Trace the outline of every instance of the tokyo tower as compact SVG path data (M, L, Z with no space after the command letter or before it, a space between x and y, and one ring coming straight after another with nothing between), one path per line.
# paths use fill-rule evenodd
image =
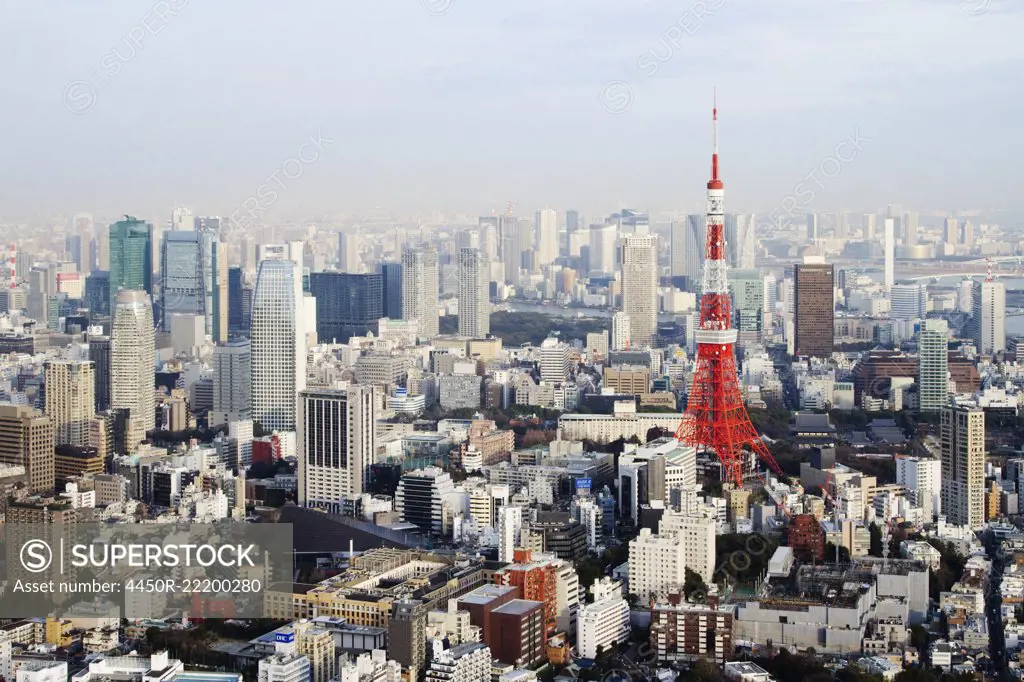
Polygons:
M699 326L695 333L697 357L693 383L690 389L687 410L674 436L682 443L713 451L721 462L724 480L743 487L743 448L748 447L770 467L781 475L781 470L752 425L742 398L734 349L738 334L731 326L731 303L728 287L723 205L724 185L719 175L717 120L717 103L713 110L713 126L714 146L710 180L707 184L706 249L702 285Z

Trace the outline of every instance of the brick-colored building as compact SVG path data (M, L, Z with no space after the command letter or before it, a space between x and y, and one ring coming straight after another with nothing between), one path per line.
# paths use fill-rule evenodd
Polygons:
M519 588L521 599L543 602L544 608L545 637L553 634L557 627L558 608L557 603L557 567L551 562L532 562L532 552L527 549L515 549L514 554L514 563L503 568L494 574L494 583L500 585L513 586Z
M481 638L490 647L494 630L492 615L494 610L515 599L519 599L520 591L518 587L499 585L485 585L474 590L459 598L457 602L459 610L470 612L470 624L481 628Z
M816 561L820 562L823 558L824 554L825 539L823 530L820 524L813 514L800 514L792 517L786 529L786 546L790 547L798 560L807 562Z
M701 658L711 659L722 665L733 655L732 631L733 627L733 610L726 608L719 608L717 603L699 604L680 603L679 595L674 595L669 603L659 603L653 607L650 634L650 645L657 654L658 662L692 661Z
M544 604L538 601L515 599L493 610L491 614L492 622L491 640L486 643L490 646L493 659L514 665L518 668L535 667L546 659L545 646Z

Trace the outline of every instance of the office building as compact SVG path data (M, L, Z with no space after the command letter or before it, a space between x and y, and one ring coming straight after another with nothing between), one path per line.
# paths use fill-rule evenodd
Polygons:
M383 274L354 274L338 272L319 272L310 274L310 291L315 299L317 339L326 343L347 343L352 336L365 336L369 333L377 334L379 320L384 317Z
M908 283L904 284L894 284L890 289L890 317L897 320L912 321L925 318L927 313L927 286L923 284Z
M765 313L765 291L764 278L758 270L738 270L730 274L730 285L733 302L734 328L738 329L738 341L745 344L759 341L763 332Z
M756 234L756 216L752 214L726 214L724 222L728 262L731 268L740 269L753 269L756 265L756 256L758 245Z
M941 472L941 507L949 524L966 526L974 530L982 528L985 523L984 496L985 460L985 414L981 407L963 405L943 407L941 415L940 438L942 463Z
M911 502L924 510L926 523L932 521L937 515L942 513L941 501L942 497L942 460L926 457L917 457L906 455L897 455L895 459L896 469L896 484L904 486Z
M419 674L427 664L426 629L429 608L420 600L404 598L393 603L391 614L387 622L387 649L389 658L398 662L406 674L405 678L409 680L419 680Z
M251 345L249 339L242 338L223 343L215 347L213 353L213 407L208 420L211 427L239 421L249 421L251 417Z
M574 240L573 235L579 230L582 223L580 216L579 211L570 209L566 211L566 225L565 236L560 255L570 257L579 255L578 253L574 253L573 244L577 243L577 252L579 242Z
M613 224L602 224L592 224L589 229L589 262L590 272L597 273L610 274L616 272L616 248L617 226Z
M690 662L701 660L709 660L721 665L733 657L733 623L735 608L730 605L720 607L716 605L683 603L674 598L672 603L661 602L654 605L651 612L650 645L659 663ZM759 677L730 677L727 672L727 679L743 682L770 682L767 673ZM748 663L734 664L729 665L757 666Z
M698 214L690 214L683 220L673 221L670 228L671 232L671 276L676 277L685 277L688 291L695 291L700 281L702 272L706 248L706 220L704 215Z
M203 248L202 252L205 304L206 333L211 337L214 343L221 343L227 341L229 336L229 317L230 313L228 269L228 247L226 242L220 240L215 229L207 228L201 231Z
M379 269L382 277L383 295L383 316L393 320L402 318L402 263L382 263Z
M884 225L884 287L888 290L894 285L895 250L895 220L892 218L886 218Z
M89 442L89 423L95 413L95 390L96 382L93 362L89 361L47 361L44 366L45 380L45 411L54 425L56 445L88 446Z
M907 211L904 215L904 246L911 246L917 245L919 225L919 212Z
M118 292L113 321L110 346L110 408L127 410L129 421L126 445L133 453L138 444L146 439L147 432L156 428L155 409L155 345L153 313L149 296L145 291L123 290Z
M420 339L432 338L439 334L439 285L437 252L430 248L409 249L403 253L402 270L402 320L417 320Z
M563 382L568 379L570 370L570 348L567 343L560 342L556 337L549 337L542 342L540 350L540 380L555 383Z
M187 231L169 231L164 233L160 259L161 291L159 322L163 331L170 331L170 322L174 314L196 315L204 315L206 310L205 282L203 272L202 234L193 230Z
M558 235L557 212L553 209L547 208L536 211L535 220L537 261L539 266L545 266L555 261L558 256Z
M1006 291L1004 283L992 281L975 282L972 291L972 319L970 325L974 342L978 352L985 355L991 355L1006 351Z
M489 298L489 264L485 254L477 248L460 248L458 255L458 275L459 279L458 300L458 330L460 335L472 338L483 338L489 334L490 303Z
M428 533L441 534L443 519L442 504L445 496L455 488L450 475L438 467L429 467L407 472L402 475L395 496L395 509L403 520L414 525Z
M339 233L338 238L338 270L343 273L360 273L362 265L360 252L359 235L353 232Z
M658 262L654 236L628 236L623 238L622 255L622 292L623 310L630 318L630 341L634 347L652 347L656 339L658 315Z
M32 494L53 491L55 482L55 451L53 422L48 416L28 406L0 405L0 464L24 467L28 492ZM8 515L7 522L12 524L12 518Z
M806 229L807 239L809 242L813 242L821 237L818 215L814 213L808 213L806 216Z
M628 581L630 593L638 595L643 603L652 598L666 594L684 584L685 578L686 558L683 540L675 535L654 535L649 528L641 528L639 536L629 542Z
M229 333L243 333L248 334L249 327L243 315L243 292L244 286L243 269L239 267L228 268L228 323Z
M921 322L918 337L918 361L917 382L919 401L919 411L924 412L937 412L949 402L948 340L949 332L947 321L940 319L926 319Z
M112 314L115 308L118 292L122 290L138 290L153 294L153 270L154 266L153 251L153 225L127 215L124 220L112 224L109 229L109 308Z
M101 412L110 408L111 355L111 340L109 336L99 335L89 335L88 350L89 361L93 363L93 371L95 383L94 393L95 405L94 412Z
M833 266L824 262L812 263L805 262L794 266L794 307L795 355L800 356L826 358L831 357L834 344L834 273Z
M299 393L300 417L297 439L298 451L299 505L323 509L340 514L342 499L354 499L366 492L367 473L374 457L376 404L379 399L376 387L354 385L344 389L309 389Z
M250 351L251 373L252 418L268 431L294 432L297 425L297 394L306 387L306 338L303 291L299 268L295 261L276 259L260 261L253 302Z
M863 235L864 241L873 242L876 230L876 214L864 214L862 225Z
M953 217L950 217L944 220L944 241L951 247L959 243L959 228L957 219Z

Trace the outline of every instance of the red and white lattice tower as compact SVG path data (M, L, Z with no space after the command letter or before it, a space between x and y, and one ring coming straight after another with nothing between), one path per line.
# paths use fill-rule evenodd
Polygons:
M707 185L708 195L706 226L706 250L703 274L699 326L695 333L697 360L686 413L676 432L676 438L685 444L715 452L723 467L723 480L742 487L744 448L749 448L777 473L782 474L781 470L752 425L744 404L737 369L734 346L738 332L731 327L731 305L728 286L723 204L724 185L719 175L717 123L717 103L713 115L714 146L711 177Z
M16 260L17 252L16 245L12 244L10 248L9 263L9 275L10 279L9 286L10 289L15 289L17 285L16 280Z

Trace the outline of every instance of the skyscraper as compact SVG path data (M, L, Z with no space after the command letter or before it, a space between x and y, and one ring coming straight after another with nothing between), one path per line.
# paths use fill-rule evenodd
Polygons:
M631 338L630 318L628 314L624 312L616 312L612 317L611 340L611 350L625 350L630 348Z
M763 274L756 270L738 270L733 272L730 282L733 296L733 306L734 326L738 332L738 341L743 343L759 342L763 331L764 311L764 296L765 290Z
M302 391L299 395L301 410L297 439L298 453L298 505L339 512L342 499L355 499L366 490L367 471L374 460L377 389L372 386L354 385L342 390L314 389Z
M832 355L834 343L834 273L832 265L821 262L806 263L794 265L794 305L795 355L800 356L826 358Z
M962 237L962 243L970 249L974 244L974 227L971 221L965 219L962 225L961 233Z
M338 270L345 273L359 273L361 270L361 259L359 247L359 235L352 232L343 232L338 235L339 240L338 253Z
M810 243L816 240L820 237L819 223L817 214L813 213L808 213L806 216L806 225L807 239Z
M922 284L910 283L895 284L890 288L891 318L909 321L925 318L927 311L927 286Z
M703 215L693 214L688 216L683 220L673 221L670 227L671 237L671 276L676 277L686 277L688 291L695 291L700 279L703 266L706 236L706 225Z
M538 264L542 266L552 263L558 256L558 231L557 212L553 209L547 208L536 211L535 222Z
M919 400L919 411L924 412L937 412L948 403L949 384L948 371L948 323L943 319L926 319L921 322L918 338L918 361L917 384Z
M324 342L347 343L352 336L363 336L370 332L377 334L379 321L384 315L383 274L356 274L337 272L320 272L310 274L310 290L316 301L316 316L317 338Z
M229 313L228 249L226 242L220 240L216 231L208 228L200 233L203 235L203 262L204 292L206 297L205 310L207 332L215 343L227 342L229 335Z
M978 406L955 405L942 408L940 433L942 466L941 493L942 510L950 524L967 526L975 531L985 524L984 503L985 427L984 411Z
M458 255L459 284L458 301L458 329L460 335L475 338L483 338L489 334L490 303L489 298L489 265L485 255L479 249L461 248Z
M94 378L95 382L94 397L95 401L94 412L107 411L110 407L111 355L111 340L109 336L99 335L89 336L88 344L89 344L88 356L94 367Z
M130 421L125 443L132 451L146 439L146 433L155 428L155 345L152 307L147 292L134 290L123 290L118 293L112 326L111 343L111 409L127 409Z
M124 220L112 224L109 229L109 281L110 309L112 315L115 308L118 291L123 290L139 290L153 294L153 225L126 215Z
M578 211L570 209L566 211L566 223L565 238L563 243L561 256L569 256L573 255L571 245L572 235L580 229L580 215Z
M755 229L757 217L753 214L727 214L725 218L725 229L728 260L730 267L742 269L751 269L755 267L757 247L757 241Z
M403 253L402 272L402 319L409 320L417 319L420 338L431 338L439 334L439 322L438 301L439 297L438 260L436 251L428 247L408 250Z
M382 276L383 294L383 316L392 319L402 319L402 263L381 263L379 272Z
M658 261L655 246L655 238L651 236L627 236L623 238L622 253L622 291L623 311L630 317L630 332L632 345L640 347L653 346L657 332L658 310Z
M229 333L248 332L248 325L244 322L243 309L243 271L241 267L233 267L228 269L228 323Z
M203 259L201 233L190 230L188 231L169 231L164 233L161 251L161 299L159 319L162 331L170 331L172 316L176 314L197 315L204 315L206 302L204 286Z
M249 339L237 339L215 346L213 353L213 406L208 420L211 427L230 423L236 421L247 421L251 419L251 347Z
M848 222L846 213L840 211L835 214L834 223L834 234L837 239L844 240L848 239Z
M891 218L885 219L884 236L884 285L887 290L891 289L894 283L894 266L895 244L895 221Z
M55 449L53 424L48 416L30 407L21 405L0 405L0 463L24 467L26 471L28 493L39 493L53 491L55 483Z
M971 330L975 345L979 353L988 355L1006 351L1006 327L1005 323L1006 297L1005 286L1002 282L982 281L974 284L972 292L972 311Z
M251 343L251 369L252 417L266 430L295 431L297 423L297 393L306 387L306 341L304 324L302 283L299 267L293 260L275 259L260 261L252 306Z
M907 211L904 216L904 227L905 233L904 240L904 244L908 246L917 245L919 224L919 212Z
M52 360L45 363L45 411L52 421L55 431L55 445L71 445L81 447L89 445L89 423L95 412L95 379L94 366L91 361Z
M863 233L863 237L865 241L871 242L875 239L876 216L875 214L864 214L862 223Z
M944 227L944 241L951 246L956 245L959 241L959 232L957 219L954 217L950 217L945 220Z
M615 224L592 224L589 229L590 263L591 272L610 274L615 271L615 254L617 229Z

